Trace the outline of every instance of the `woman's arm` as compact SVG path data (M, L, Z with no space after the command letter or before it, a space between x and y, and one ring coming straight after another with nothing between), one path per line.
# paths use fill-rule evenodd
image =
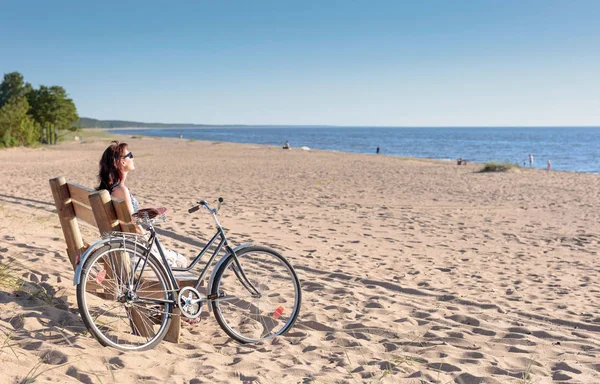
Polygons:
M120 184L116 187L115 187L111 194L111 195L121 199L124 200L128 208L130 215L133 216L133 208L130 195L128 188Z

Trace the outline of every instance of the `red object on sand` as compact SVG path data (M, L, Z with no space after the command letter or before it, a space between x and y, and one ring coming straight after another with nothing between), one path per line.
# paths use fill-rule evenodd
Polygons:
M283 313L284 309L282 306L280 306L274 311L273 316L274 319L278 319L281 315Z
M106 270L104 269L102 269L98 274L96 278L96 279L99 284L102 284L106 276Z

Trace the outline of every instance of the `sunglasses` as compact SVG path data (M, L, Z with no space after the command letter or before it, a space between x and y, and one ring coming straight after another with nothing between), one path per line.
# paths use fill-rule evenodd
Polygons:
M122 157L123 159L128 158L129 158L133 159L133 155L132 152L129 152L128 154Z

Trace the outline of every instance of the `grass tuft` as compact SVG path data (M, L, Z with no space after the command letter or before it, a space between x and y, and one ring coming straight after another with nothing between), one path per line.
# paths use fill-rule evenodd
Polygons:
M16 271L15 267L10 262L8 263L0 262L0 288L7 290L18 291L22 289L24 282L21 278L15 275Z
M18 360L18 356L13 348L13 346L18 346L18 343L12 343L12 339L15 331L11 331L7 333L2 330L0 330L6 337L5 341L0 346L0 354L2 354L5 348L8 348Z
M44 362L40 359L31 369L24 378L18 378L17 381L20 384L28 384L35 383L39 376L49 371L59 368L68 364L69 363L65 363L49 368L45 368Z
M520 169L521 168L517 165L507 162L503 162L503 163L491 161L492 162L489 162L485 163L483 169L482 168L480 172L506 172L512 170Z

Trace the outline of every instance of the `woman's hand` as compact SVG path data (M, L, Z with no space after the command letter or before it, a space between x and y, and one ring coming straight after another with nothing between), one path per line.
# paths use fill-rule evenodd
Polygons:
M145 234L145 231L140 225L134 224L136 229L136 232L139 234Z

